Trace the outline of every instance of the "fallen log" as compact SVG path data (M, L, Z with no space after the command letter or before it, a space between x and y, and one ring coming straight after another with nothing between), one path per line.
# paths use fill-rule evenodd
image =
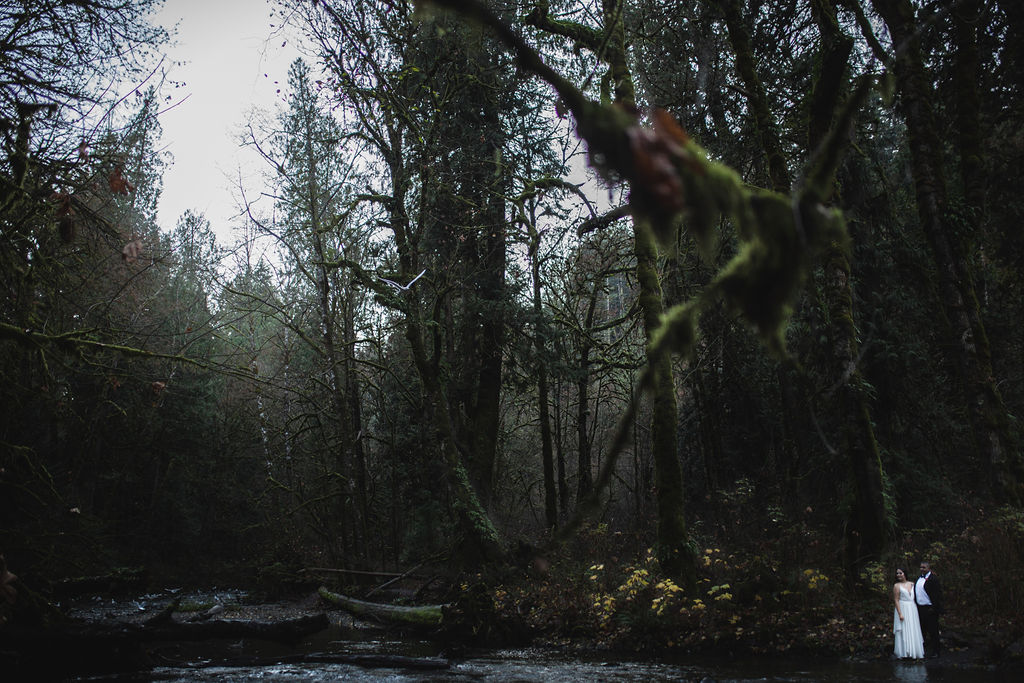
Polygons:
M106 574L92 576L70 577L56 581L51 587L51 591L54 596L63 599L75 597L82 595L98 593L115 593L120 591L137 589L144 585L147 577L147 569L138 567L129 567L125 568L117 568Z
M325 587L320 587L318 594L326 601L338 606L356 616L373 619L383 623L422 628L432 628L440 625L443 620L444 605L401 606L363 601L330 591Z

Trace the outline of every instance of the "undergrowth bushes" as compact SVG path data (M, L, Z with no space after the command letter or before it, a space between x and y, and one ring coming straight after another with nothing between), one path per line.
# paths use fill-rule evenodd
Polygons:
M622 538L599 528L589 531L592 550L589 560L554 561L549 574L502 585L492 591L494 613L502 618L520 621L537 640L557 644L575 643L631 652L656 651L779 654L802 652L887 656L891 651L891 589L897 564L912 572L921 559L928 559L943 582L948 607L942 624L951 632L970 631L980 618L1013 621L1024 611L1024 588L997 578L1024 560L1024 512L1003 510L939 541L936 531L904 537L889 559L868 565L857 581L845 581L825 533L803 524L793 528L807 550L801 555L793 554L796 538L782 541L790 549L784 562L755 543L704 543L700 549L697 588L689 592L664 573L650 547L626 553Z

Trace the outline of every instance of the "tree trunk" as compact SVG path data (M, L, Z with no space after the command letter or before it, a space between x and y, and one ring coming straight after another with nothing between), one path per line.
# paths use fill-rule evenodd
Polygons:
M342 487L339 493L339 524L342 546L339 560L346 562L350 561L353 545L348 526L350 519L348 500L351 480L347 452L349 436L347 428L349 415L348 402L345 395L346 381L343 373L344 363L338 351L335 338L335 317L331 297L330 279L327 267L327 256L324 244L324 207L320 197L316 158L313 148L313 131L309 120L304 131L307 160L307 200L314 252L317 260L317 287L319 299L321 332L325 357L331 377L331 394L334 405L334 421L337 425L335 460Z
M545 524L548 529L554 529L558 522L557 497L553 449L549 408L549 392L547 370L547 351L546 347L547 327L543 309L541 290L539 249L540 245L540 236L532 219L528 221L530 244L530 256L532 283L532 304L536 322L534 334L534 346L537 357L538 389L538 404L542 452L545 510Z
M720 462L722 457L721 429L717 415L717 406L713 404L713 400L718 394L707 390L704 379L704 373L702 369L698 369L691 373L692 378L691 384L694 395L694 401L699 417L701 465L705 481L705 489L708 496L713 496L718 488L718 484L716 472L716 463Z
M842 427L842 451L848 460L854 495L853 506L847 518L846 557L855 564L847 564L847 575L853 577L863 560L880 558L886 542L881 463L871 424L870 411L857 369L856 329L853 319L850 265L844 247L833 243L824 255L826 300L823 305L832 338L831 357L826 358L826 375L836 386L840 398L831 406ZM831 0L811 0L811 11L820 29L821 45L812 92L809 97L808 148L812 157L834 124L842 93L846 91L844 75L853 41L840 32ZM741 14L738 0L723 0L722 4L730 37L765 156L765 166L772 190L789 194L792 185L776 124L764 88L756 71L752 44ZM808 421L795 412L802 402L795 393L785 368L778 370L789 441L800 452L802 427ZM806 188L824 203L832 193L830 177L827 188Z
M652 405L651 439L654 462L658 525L658 559L666 573L688 587L696 586L696 559L690 544L684 513L684 498L682 473L678 455L677 432L678 411L674 376L670 353L654 352L650 344L654 332L659 328L664 310L657 268L657 248L649 222L635 217L634 226L638 281L640 286L640 307L642 312L647 346L647 361L653 374L651 395Z
M782 194L788 194L790 187L790 175L781 145L781 137L771 112L769 102L762 82L757 73L755 59L750 34L746 27L741 11L740 0L719 0L719 5L723 11L729 37L736 59L736 67L747 91L747 97L759 144L765 160L765 175L770 179L771 189Z
M825 303L831 339L832 358L828 359L826 376L837 392L835 411L842 425L842 448L848 460L853 489L853 507L847 519L845 553L846 577L853 580L867 561L880 559L889 541L881 459L874 433L869 402L864 380L857 365L859 353L854 318L850 263L845 246L832 243L823 254ZM853 40L841 32L832 0L813 0L812 12L818 24L821 37L821 49L810 99L810 116L808 124L808 148L813 155L836 123L835 113L840 109L842 95L848 92L845 75ZM830 177L829 187L811 188L823 202L830 198L834 181Z
M634 215L633 224L640 308L644 324L647 360L652 372L652 450L657 501L658 533L657 553L660 564L669 576L676 578L686 587L696 586L696 558L690 543L685 518L682 470L679 460L677 438L678 411L674 373L670 353L653 351L650 342L655 331L659 329L665 306L657 265L658 251L652 227L647 219ZM622 13L622 0L603 0L605 43L608 48L607 56L615 88L615 100L627 107L635 106L635 90L627 60Z
M583 501L593 490L593 480L591 446L589 431L590 401L589 396L590 380L590 353L592 345L589 336L592 331L599 288L595 285L591 295L582 333L579 367L577 379L577 477L577 501Z
M824 286L829 318L833 352L827 375L835 388L834 409L841 423L841 450L848 460L853 491L852 508L847 519L845 538L845 567L848 580L856 577L866 562L880 559L889 541L881 459L874 433L865 383L857 364L856 330L853 318L849 263L845 250L834 244L823 256L826 275Z
M356 509L356 527L365 545L369 539L369 523L370 511L367 497L368 489L368 479L362 427L362 389L359 375L356 371L355 346L356 341L355 320L356 315L354 289L350 286L346 289L344 309L344 355L346 386L345 395L348 402L347 418L348 422L348 433L353 434L351 441Z
M437 371L428 359L422 336L422 325L418 319L410 317L406 327L406 337L410 345L417 370L424 387L428 403L433 407L434 425L440 438L442 452L450 487L455 496L457 517L467 542L461 546L462 558L469 565L494 561L503 558L505 554L497 531L493 525L470 480L456 444L456 438L447 399L444 393Z
M895 47L895 72L908 132L919 222L930 248L937 272L940 301L950 339L949 349L960 377L977 454L987 463L989 488L997 501L1014 504L1024 501L1020 457L1010 436L1008 413L1002 399L993 370L989 343L976 296L973 268L949 211L945 178L942 163L942 145L933 107L935 93L923 60L914 8L909 0L873 0L873 5L886 23Z
M791 179L781 144L781 137L771 111L763 84L757 72L751 37L743 19L739 0L721 0L719 4L724 13L729 39L736 57L737 70L746 89L748 102L756 133L764 158L763 164L764 174L770 188L778 193L789 194L791 187ZM805 461L810 450L803 436L811 431L808 416L809 408L793 371L781 365L776 371L776 378L780 386L785 446L792 449L792 456L782 458L790 463L790 471L797 473L801 462Z
M554 425L554 441L558 491L559 519L563 518L568 513L569 495L569 487L566 472L566 461L563 436L562 383L559 379L556 383L554 394L555 398Z
M416 369L432 413L434 426L439 438L443 463L450 488L455 497L455 512L466 541L461 547L463 563L471 565L498 560L505 556L499 535L471 483L456 442L456 436L448 399L441 382L439 366L427 353L419 293L414 287L404 291L405 335L410 347ZM412 184L401 154L402 147L401 132L391 128L388 162L392 186L392 199L388 203L389 215L403 276L412 277L419 261L410 236L409 218L405 210L405 203Z

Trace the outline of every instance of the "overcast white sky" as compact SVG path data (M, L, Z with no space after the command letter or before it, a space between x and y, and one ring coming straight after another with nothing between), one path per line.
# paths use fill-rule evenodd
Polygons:
M286 80L288 67L298 53L281 35L272 36L270 5L264 0L168 0L154 21L170 29L177 23L176 45L169 48L170 78L185 83L184 87L166 91L176 101L188 96L184 102L160 115L164 147L173 154L173 164L164 176L164 187L159 206L158 220L163 231L173 229L184 210L191 209L204 214L224 245L230 241L230 218L237 213L236 187L239 165L253 164L253 157L239 150L238 133L252 107L271 108Z
M164 232L173 229L182 213L189 209L204 214L224 247L233 243L232 228L237 225L239 168L253 170L262 166L254 150L239 148L239 134L254 106L269 112L282 98L277 89L285 90L288 68L299 52L296 46L277 31L280 22L272 16L269 0L167 0L153 21L171 30L177 24L176 43L168 49L167 58L171 78L185 83L184 87L165 91L175 101L187 99L160 115L164 146L173 156L173 165L165 172L163 190L159 205L158 222ZM607 192L592 182L587 192L598 206L606 206L610 199ZM582 181L586 176L581 157L577 171L570 180ZM248 183L250 198L261 190L255 183Z

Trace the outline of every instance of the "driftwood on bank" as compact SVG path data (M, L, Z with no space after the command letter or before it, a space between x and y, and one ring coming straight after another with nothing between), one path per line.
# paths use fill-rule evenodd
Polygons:
M321 598L337 606L358 617L373 619L382 623L419 628L433 628L442 624L444 605L401 606L363 601L330 591L325 587L321 587L318 592Z
M106 574L90 576L70 577L56 581L51 587L52 594L56 597L64 599L84 595L98 593L113 593L126 590L134 590L144 585L147 577L146 568L118 568Z

